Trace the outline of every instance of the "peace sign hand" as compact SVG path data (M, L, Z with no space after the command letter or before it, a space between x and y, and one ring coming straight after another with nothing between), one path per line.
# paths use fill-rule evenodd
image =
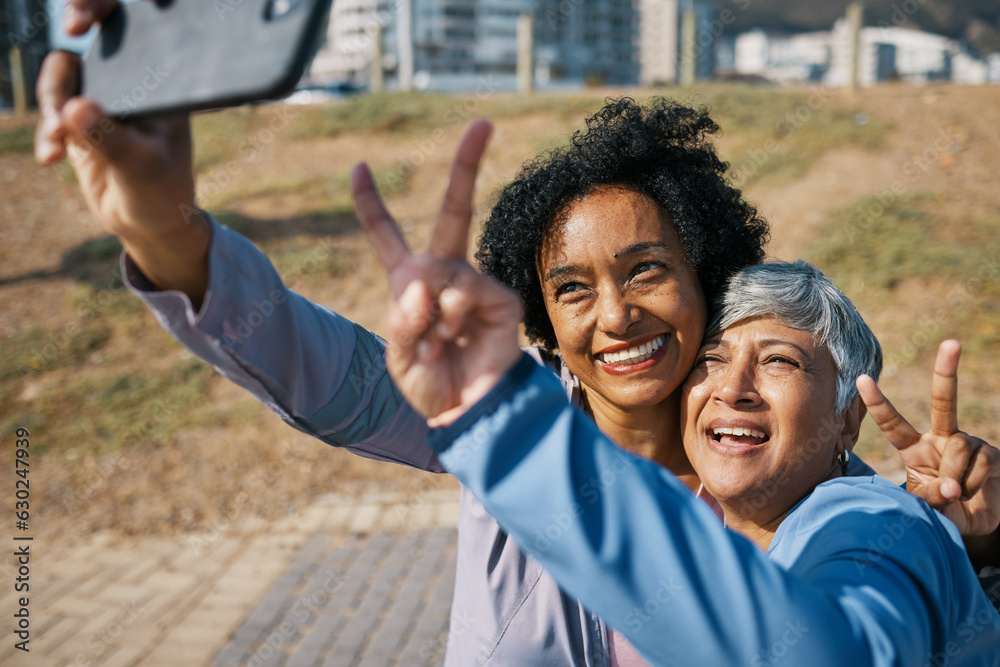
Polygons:
M448 425L485 395L521 357L516 338L521 311L518 296L498 283L478 273L466 260L474 187L479 165L493 127L483 120L471 125L460 145L454 161L442 206L426 253L413 255L378 193L368 167L359 164L352 173L352 188L356 209L366 235L388 275L395 303L389 318L390 345L386 357L389 372L408 402L434 426Z
M930 430L923 434L918 433L886 398L873 380L865 375L859 376L856 386L869 412L887 439L899 452L907 469L907 490L921 497L955 523L963 536L983 536L996 531L1000 520L1000 452L985 441L957 430L957 370L961 347L958 341L946 340L940 344L932 378Z

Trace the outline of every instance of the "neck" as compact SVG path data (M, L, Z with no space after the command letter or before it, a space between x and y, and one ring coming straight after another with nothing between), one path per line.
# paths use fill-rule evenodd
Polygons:
M726 527L741 534L759 547L763 551L767 550L779 526L794 505L783 510L777 510L777 513L767 511L768 507L748 517L740 514L739 510L745 510L744 503L730 504L719 500L722 508Z
M595 392L589 392L583 387L586 407L600 429L618 445L631 453L654 462L670 470L690 489L696 490L700 483L688 459L681 442L679 418L680 395L676 392L660 403L652 406L628 409L609 403Z
M757 510L748 498L758 497L763 489L756 489L749 497L745 494L733 499L717 499L722 508L725 522L728 528L741 534L759 547L763 551L767 550L779 526L794 507L820 483L843 476L838 464L826 479L821 479L808 488L807 493L791 500L776 498L785 502L769 504Z

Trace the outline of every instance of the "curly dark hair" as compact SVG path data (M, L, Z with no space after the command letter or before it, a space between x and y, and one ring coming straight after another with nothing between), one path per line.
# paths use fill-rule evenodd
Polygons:
M762 260L769 227L737 189L727 184L724 174L729 165L719 159L709 137L720 130L706 107L692 108L666 98L654 98L644 106L629 98L609 99L606 105L586 121L587 131L576 131L569 146L552 151L525 164L517 177L501 189L481 235L476 256L482 270L519 294L523 302L526 336L552 350L558 347L554 331L546 312L536 262L548 231L568 206L602 185L627 186L649 197L669 214L683 245L686 257L697 272L707 301L711 304L733 272Z

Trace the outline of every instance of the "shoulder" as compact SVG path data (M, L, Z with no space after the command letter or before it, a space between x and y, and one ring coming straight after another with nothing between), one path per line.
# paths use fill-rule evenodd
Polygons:
M578 378L567 367L559 353L539 346L528 346L521 348L524 352L540 365L550 369L558 376L571 402L578 405L581 403L581 395Z
M966 559L961 539L955 526L920 499L878 475L862 477L843 477L820 484L813 492L794 507L776 533L768 552L775 560L796 561L801 567L834 557L847 555L859 563L873 564L887 557L899 565L913 561L930 562L948 561L954 558Z

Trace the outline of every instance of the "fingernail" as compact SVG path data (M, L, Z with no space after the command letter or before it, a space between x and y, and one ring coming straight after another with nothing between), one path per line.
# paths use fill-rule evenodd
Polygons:
M80 129L87 131L94 130L100 123L102 119L101 113L92 105L89 105L84 107L84 108L77 117L79 123Z
M72 6L67 6L64 18L64 27L67 33L72 35L81 33L88 30L93 21L93 14L91 10Z
M46 165L52 158L55 152L52 143L46 140L40 140L36 143L35 152L36 161Z

